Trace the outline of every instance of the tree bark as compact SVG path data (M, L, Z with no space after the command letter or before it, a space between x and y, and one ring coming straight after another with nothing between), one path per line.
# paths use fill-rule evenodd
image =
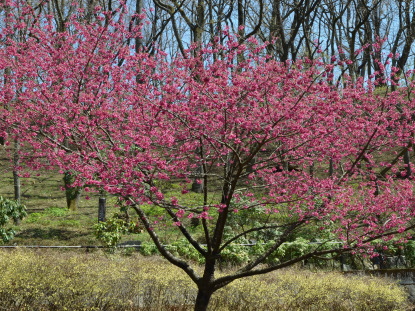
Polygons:
M196 176L192 184L191 190L196 193L203 193L204 186L203 183L203 169L202 165L198 165L197 169L196 170Z
M21 197L21 185L20 178L18 170L18 168L20 160L19 152L20 148L20 144L17 138L14 141L14 145L13 166L13 171L14 191L14 199L20 203Z
M405 176L406 178L410 178L412 177L412 173L410 159L410 154L409 149L406 149L404 155L404 161L406 174Z
M18 168L20 160L19 152L20 148L20 144L17 138L15 138L14 143L13 167L13 172L14 192L14 198L19 204L21 201L21 183ZM21 224L20 223L20 219L18 218L14 218L14 223L17 225Z
M65 188L65 192L67 204L67 208L70 210L74 211L78 209L79 201L81 193L81 188L73 185L75 178L70 172L65 172L64 175L64 179L63 177Z
M199 289L198 292L195 304L194 311L206 311L212 295L213 293L214 292L210 291Z

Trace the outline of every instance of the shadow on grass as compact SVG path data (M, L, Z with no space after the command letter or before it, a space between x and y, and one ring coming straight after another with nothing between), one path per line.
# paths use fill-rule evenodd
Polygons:
M58 229L50 228L46 229L36 228L29 228L31 229L26 229L18 233L15 237L23 239L38 239L68 240L78 237L87 235L87 233L63 229Z

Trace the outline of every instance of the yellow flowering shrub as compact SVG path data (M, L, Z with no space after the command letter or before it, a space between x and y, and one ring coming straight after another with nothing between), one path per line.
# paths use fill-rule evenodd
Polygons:
M313 310L324 311L364 311L373 310L386 311L396 311L411 310L407 299L407 295L403 287L398 286L394 280L364 276L347 276L337 272L313 272L302 270L287 269L263 275L235 281L218 292L212 303L217 305L220 310L236 311L241 310L309 311ZM227 307L219 307L226 303Z
M99 252L83 253L69 251L65 252L38 250L34 251L22 250L0 251L0 310L18 311L75 310L135 310L158 311L162 310L179 311L192 310L197 291L195 285L182 271L158 257L126 256L112 255ZM299 310L356 311L360 310L399 311L408 310L409 306L406 295L403 289L390 280L368 277L355 277L345 276L339 273L315 273L290 269L236 281L215 293L211 301L210 310L228 311L249 310L271 310L292 311Z

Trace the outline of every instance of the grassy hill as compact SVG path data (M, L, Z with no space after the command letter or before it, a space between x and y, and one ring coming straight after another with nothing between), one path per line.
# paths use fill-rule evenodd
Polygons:
M98 195L89 193L89 199L83 194L77 211L69 211L66 207L65 192L60 188L63 186L62 175L57 172L42 172L42 174L35 174L27 178L21 178L22 203L25 204L28 210L28 215L19 225L14 227L17 233L14 239L8 244L27 245L94 245L98 243L93 233L93 226L98 222ZM13 179L11 167L3 156L0 163L0 195L11 200L14 196L13 187ZM114 200L110 198L108 202L107 214L110 215L117 210L113 205Z

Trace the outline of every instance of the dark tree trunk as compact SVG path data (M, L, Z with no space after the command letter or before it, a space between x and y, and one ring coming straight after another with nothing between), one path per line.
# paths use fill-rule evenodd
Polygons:
M21 201L21 182L19 174L18 167L20 163L20 155L19 157L20 145L18 139L15 139L14 142L13 166L13 172L14 192L14 198L19 204ZM20 223L20 219L15 217L14 222L17 225L21 224Z
M143 40L140 35L135 38L135 52L138 53L139 53L142 48L143 44ZM143 8L143 0L136 0L136 2L135 13L139 15L140 14L142 14ZM135 23L138 27L142 21L140 18L136 17L136 21ZM139 79L138 76L137 79Z
M212 295L213 293L212 291L208 291L199 289L198 292L195 304L194 311L206 311Z
M408 149L406 149L404 155L404 161L406 174L405 176L406 178L410 178L412 177L412 173L410 159L410 153Z
M20 146L19 140L15 139L14 144L13 166L13 171L14 191L14 199L20 203L21 197L21 185L20 178L18 170L18 167L20 163L20 158L19 154Z
M214 288L213 284L217 260L215 259L218 255L210 254L206 259L204 266L204 270L203 277L197 283L198 291L194 308L195 311L206 311L207 309L212 295L216 289ZM213 240L212 247L214 252L218 246Z
M253 168L256 163L255 158L252 158L248 165L247 164L246 173L252 173L254 172L254 168Z

